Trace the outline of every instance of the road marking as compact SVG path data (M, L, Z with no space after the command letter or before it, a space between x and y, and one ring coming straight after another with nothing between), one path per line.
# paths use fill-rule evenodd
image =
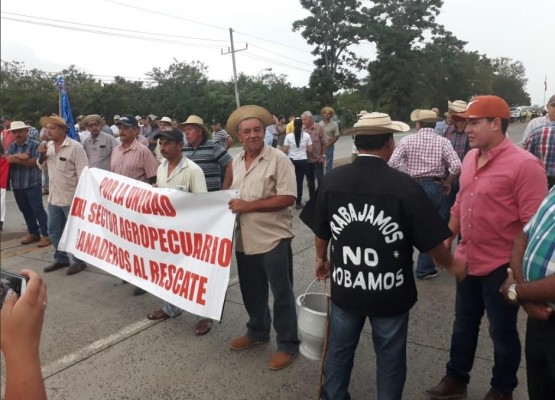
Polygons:
M88 345L77 351L64 356L42 368L43 377L46 379L91 357L114 345L119 343L128 338L164 320L154 321L144 319L129 325L123 328L119 331L104 338L98 340ZM238 277L234 277L229 280L228 288L238 283Z

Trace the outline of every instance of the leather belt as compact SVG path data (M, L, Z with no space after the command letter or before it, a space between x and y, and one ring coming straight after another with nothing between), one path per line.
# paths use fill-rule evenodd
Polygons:
M419 178L413 178L418 182L442 182L442 177L417 177Z

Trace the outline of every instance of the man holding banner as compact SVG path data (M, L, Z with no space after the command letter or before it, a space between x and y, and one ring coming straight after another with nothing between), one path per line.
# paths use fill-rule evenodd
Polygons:
M154 136L154 140L157 140L160 151L164 159L157 170L157 182L155 186L165 188L172 188L193 193L202 193L207 192L207 188L203 170L195 163L183 156L183 148L184 142L183 133L173 127L168 131L162 130ZM153 320L164 319L170 317L176 317L182 313L182 309L166 301L165 301L162 308L156 310L147 315L147 319ZM199 318L195 327L195 335L204 335L210 331L212 320L207 318Z
M291 364L298 352L299 345L293 283L291 239L294 235L292 229L292 215L290 209L296 199L296 183L293 165L284 153L264 143L265 127L273 123L273 117L266 109L252 105L237 108L230 116L227 123L227 131L233 136L238 136L244 147L244 151L233 159L233 182L231 188L239 190L240 198L229 200L229 209L239 216L236 231L236 255L241 292L246 309L249 315L246 334L233 340L230 345L231 350L244 350L269 341L270 329L272 321L268 304L268 286L271 287L274 297L274 325L277 335L277 350L270 359L269 366L270 370L279 370Z

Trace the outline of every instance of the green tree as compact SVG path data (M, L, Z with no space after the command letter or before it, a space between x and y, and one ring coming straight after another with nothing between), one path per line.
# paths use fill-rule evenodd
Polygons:
M492 93L501 97L507 101L509 105L514 106L531 105L531 99L529 95L525 90L527 82L525 67L521 61L514 61L506 57L502 57L491 60L494 69L494 73L492 89Z
M311 15L301 20L293 22L293 31L301 30L302 37L306 39L308 44L315 46L312 53L316 58L314 62L316 67L311 75L309 84L315 97L319 98L320 105L333 104L333 94L340 89L352 88L356 85L357 79L351 68L362 68L367 61L348 48L361 40L361 30L364 22L360 13L360 0L300 0L302 7L309 11Z

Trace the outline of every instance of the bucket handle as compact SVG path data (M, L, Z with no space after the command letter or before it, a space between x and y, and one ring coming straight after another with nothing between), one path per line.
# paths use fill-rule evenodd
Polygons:
M318 281L319 281L319 278L317 277L313 279L305 291L303 296L302 298L302 302L304 306L304 304L305 298L313 284ZM327 286L327 280L328 279L324 280L324 292L325 294L329 294Z

